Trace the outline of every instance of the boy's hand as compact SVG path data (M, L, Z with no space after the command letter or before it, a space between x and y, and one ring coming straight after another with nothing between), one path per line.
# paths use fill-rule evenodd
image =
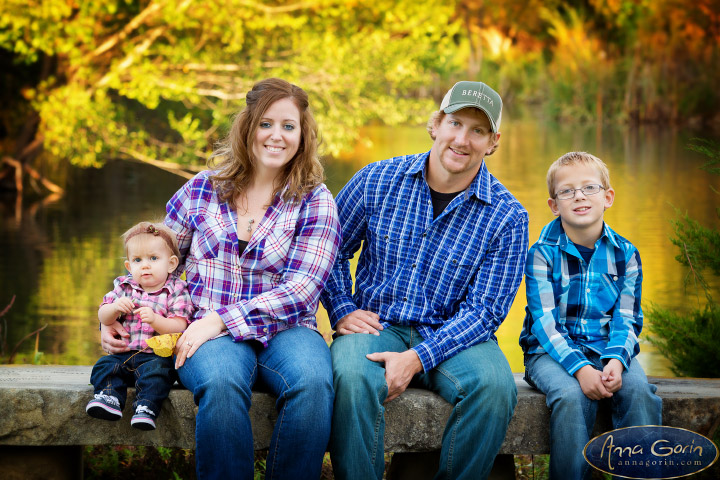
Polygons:
M141 307L133 311L141 317L142 322L152 325L156 319L156 315L154 311L149 307Z
M118 315L123 314L131 314L135 308L135 306L132 299L128 297L120 297L113 302L113 305L118 313Z
M603 372L600 371L589 365L585 365L573 374L578 381L584 394L589 398L593 400L599 400L612 397L612 393L608 391L602 380Z
M602 381L608 391L615 394L622 386L622 374L624 367L620 361L616 359L610 359L604 368L602 374Z

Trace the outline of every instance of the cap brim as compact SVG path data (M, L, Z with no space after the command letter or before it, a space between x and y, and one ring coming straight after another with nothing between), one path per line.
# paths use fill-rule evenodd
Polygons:
M498 129L490 113L484 108L476 104L472 103L463 103L454 105L448 107L443 110L445 114L450 114L465 108L475 108L485 113L490 123L492 132L497 133Z

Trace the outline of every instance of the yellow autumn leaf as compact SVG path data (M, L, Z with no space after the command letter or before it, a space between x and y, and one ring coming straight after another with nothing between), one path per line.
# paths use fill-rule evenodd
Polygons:
M156 336L149 338L146 342L149 347L153 349L154 353L162 357L168 357L172 355L175 346L182 333L171 333Z

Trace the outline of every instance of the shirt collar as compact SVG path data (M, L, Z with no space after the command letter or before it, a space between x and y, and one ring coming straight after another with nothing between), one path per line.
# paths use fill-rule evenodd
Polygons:
M483 159L479 170L471 183L465 191L467 195L474 195L480 200L489 204L491 203L491 183L490 174ZM415 175L421 172L424 179L426 175L426 170L430 152L426 152L421 154L415 155L405 172L405 175Z
M145 291L129 273L128 275L120 278L120 284L126 284L136 290ZM164 289L169 293L172 293L171 284L175 281L176 275L174 274L170 274L167 279L164 285L158 290L154 292L147 292L155 294L159 292Z
M558 217L544 228L538 241L539 243L547 245L556 245L564 249L566 249L571 240L569 239L564 231L560 217ZM617 236L617 235L604 221L603 226L603 232L600 239L606 238L608 242L617 248L621 248Z

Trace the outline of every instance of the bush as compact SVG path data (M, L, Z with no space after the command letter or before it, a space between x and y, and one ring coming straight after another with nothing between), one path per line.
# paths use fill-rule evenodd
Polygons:
M711 288L705 278L705 274L708 269L714 277L720 276L720 231L718 227L706 227L686 215L673 222L675 234L671 241L680 251L676 259L689 268L688 280L694 285L696 290L702 290L706 300L705 305L688 312L676 312L654 305L646 311L646 316L650 321L650 342L657 347L660 352L672 362L671 370L678 376L709 377L720 377L720 304L713 298ZM710 158L701 168L713 174L720 174L720 144L711 141L695 139L689 148ZM717 212L720 219L720 207Z

